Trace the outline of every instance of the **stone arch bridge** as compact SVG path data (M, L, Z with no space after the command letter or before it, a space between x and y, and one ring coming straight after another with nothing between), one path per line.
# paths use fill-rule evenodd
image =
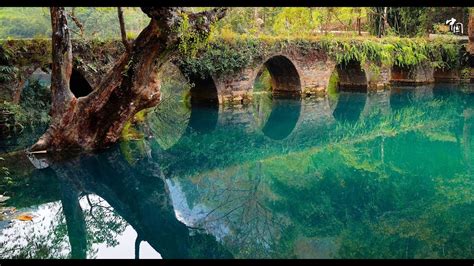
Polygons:
M200 73L187 75L188 79L194 86L191 90L191 100L195 102L214 102L222 103L233 102L242 103L252 98L254 83L264 67L270 72L273 94L320 95L326 95L331 75L336 71L339 77L338 86L344 90L368 91L381 89L393 83L409 84L414 85L432 83L436 81L457 81L461 80L460 70L442 71L435 70L428 62L411 68L406 68L382 66L378 63L368 61L364 63L354 60L350 61L344 65L338 64L322 49L300 49L287 45L280 49L274 49L252 59L253 63L249 66L241 68L229 74L207 74ZM95 86L103 74L109 69L124 50L120 41L113 40L100 43L73 42L74 67L71 83L71 88L76 95L80 97L88 94ZM0 87L8 87L11 91L11 100L18 102L24 82L35 69L41 68L47 71L50 63L50 40L12 40L0 44L6 47L13 47L15 54L13 63L19 70L17 78L7 84L0 84ZM185 73L184 66L176 59L174 63ZM219 57L211 59L217 61Z

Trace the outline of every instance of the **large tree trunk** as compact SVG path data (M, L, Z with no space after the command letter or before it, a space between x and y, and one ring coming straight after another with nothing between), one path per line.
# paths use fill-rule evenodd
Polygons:
M73 149L92 150L107 147L118 140L124 124L140 110L157 105L160 100L160 82L157 76L158 69L176 53L180 40L179 32L175 30L183 20L184 11L180 8L167 8L143 7L142 11L151 18L149 25L141 32L132 45L131 51L123 54L108 73L101 80L93 92L84 97L76 98L71 92L69 85L72 66L71 43L64 8L60 7L51 7L53 58L52 81L52 122L46 133L31 147L31 151L48 150L69 150ZM216 8L204 12L188 14L190 29L197 31L201 34L209 34L210 24L225 16L226 8Z

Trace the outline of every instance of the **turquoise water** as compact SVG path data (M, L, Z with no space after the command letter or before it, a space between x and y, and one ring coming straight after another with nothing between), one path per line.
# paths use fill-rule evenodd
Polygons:
M242 258L473 258L474 226L474 88L443 84L435 86L397 88L377 93L341 93L329 99L296 99L274 98L265 93L255 97L253 103L245 106L194 106L190 108L178 101L167 101L147 115L146 123L135 125L126 140L103 152L62 158L30 158L38 170L22 152L3 154L3 166L8 167L10 179L4 178L0 185L0 193L11 198L1 205L12 213L5 213L0 226L0 258L221 258L225 257ZM9 151L26 147L37 136L27 134L4 145L3 149ZM20 215L29 215L32 221L20 221Z

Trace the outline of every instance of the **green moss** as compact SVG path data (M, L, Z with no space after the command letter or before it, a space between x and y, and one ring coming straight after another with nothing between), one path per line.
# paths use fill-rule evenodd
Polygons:
M338 87L339 77L337 71L333 71L333 72L330 77L327 90L328 90L328 96L330 100L337 100L339 95L338 91Z
M262 72L257 78L254 83L254 92L257 92L272 91L271 78L271 76L268 70L268 69L265 68Z

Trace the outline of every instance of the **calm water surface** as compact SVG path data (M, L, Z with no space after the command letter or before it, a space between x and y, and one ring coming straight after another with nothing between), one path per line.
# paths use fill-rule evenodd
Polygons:
M21 152L6 154L0 164L9 168L11 179L0 182L0 194L12 197L1 206L17 208L14 215L32 215L32 221L22 221L14 217L0 223L0 258L220 258L224 257L243 258L474 258L474 87L439 85L413 88L397 88L374 94L342 92L325 99L276 99L264 94L255 98L251 105L230 107L198 106L189 107L177 101L167 101L149 114L145 123L132 126L127 133L124 141L101 153L76 156L66 159L36 157L29 159ZM38 134L32 133L2 144L2 150L18 150L32 143Z

